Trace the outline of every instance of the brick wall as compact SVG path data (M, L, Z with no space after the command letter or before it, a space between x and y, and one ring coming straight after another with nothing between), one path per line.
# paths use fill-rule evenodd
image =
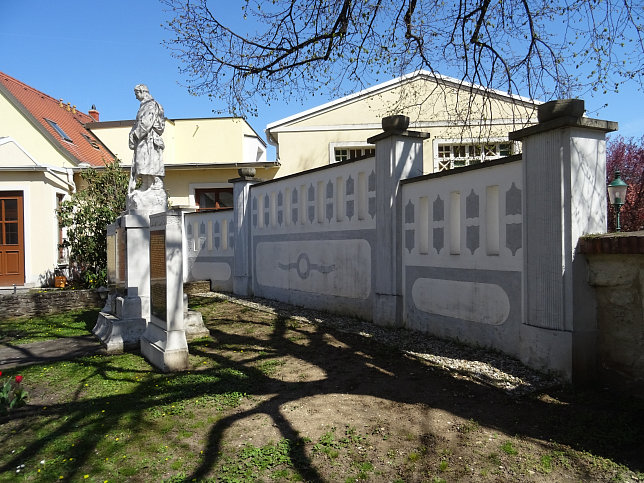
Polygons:
M103 305L100 300L100 298L95 290L34 290L26 292L19 292L15 294L0 295L0 318L31 316L59 313L74 309L89 308L99 308Z

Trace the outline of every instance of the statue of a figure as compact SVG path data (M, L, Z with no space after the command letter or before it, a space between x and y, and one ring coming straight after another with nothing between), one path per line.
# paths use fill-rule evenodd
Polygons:
M165 211L167 204L167 198L163 184L164 170L163 157L164 143L162 137L165 126L165 118L162 106L152 98L146 85L140 84L134 87L135 96L140 101L140 105L135 122L129 134L129 146L134 152L129 185L128 204L128 209L151 211ZM141 181L140 189L136 189L136 184L139 177ZM164 206L155 206L160 204Z

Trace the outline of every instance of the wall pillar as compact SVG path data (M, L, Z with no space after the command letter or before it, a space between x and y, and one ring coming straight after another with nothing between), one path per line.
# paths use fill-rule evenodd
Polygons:
M233 294L250 297L253 293L253 277L251 235L251 225L250 186L263 180L255 177L256 172L255 168L242 168L238 170L240 177L228 181L233 184L235 244L234 251L233 276Z
M523 322L521 330L520 351L523 361L534 367L542 366L557 370L567 378L580 381L593 374L596 332L594 296L586 283L586 261L575 251L579 238L585 234L606 232L606 133L617 129L617 123L583 117L584 104L582 100L551 101L539 106L539 124L509 134L510 140L521 140L523 144L523 181L524 185L523 214L524 225Z
M369 144L375 144L376 188L376 245L373 249L375 263L373 320L376 325L398 327L403 325L402 274L402 193L400 181L408 178L423 175L423 140L429 137L429 133L406 131L409 120L406 116L391 116L383 119L384 132L368 139Z

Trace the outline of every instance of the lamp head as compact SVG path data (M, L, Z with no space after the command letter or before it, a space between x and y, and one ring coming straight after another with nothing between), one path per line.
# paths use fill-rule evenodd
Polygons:
M621 174L619 170L616 170L614 174L614 178L612 182L608 185L608 192L610 200L611 205L617 206L621 207L625 202L626 194L628 186L621 178Z

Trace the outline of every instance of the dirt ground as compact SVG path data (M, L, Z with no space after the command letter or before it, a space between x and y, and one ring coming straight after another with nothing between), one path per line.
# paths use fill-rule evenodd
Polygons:
M640 400L602 389L574 390L570 388L551 388L545 393L517 397L460 376L360 336L293 320L286 314L276 316L231 303L195 299L213 338L191 346L191 353L223 361L253 376L253 387L240 406L222 414L208 433L204 458L191 477L216 477L218 466L250 444L256 448L285 439L290 440L291 477L317 481L644 481L644 403ZM280 479L280 474L265 474L261 478Z

